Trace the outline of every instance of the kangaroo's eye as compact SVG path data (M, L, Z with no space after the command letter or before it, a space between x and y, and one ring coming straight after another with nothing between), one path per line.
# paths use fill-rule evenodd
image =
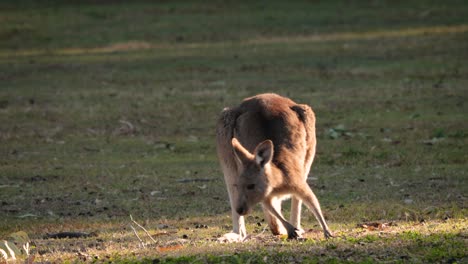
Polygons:
M253 190L255 188L255 184L250 184L248 185L247 186L248 191L249 190Z

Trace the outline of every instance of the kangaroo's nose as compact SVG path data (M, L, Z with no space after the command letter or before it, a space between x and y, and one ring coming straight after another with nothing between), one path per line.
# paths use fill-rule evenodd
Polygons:
M241 206L236 209L236 210L239 215L243 215L247 214L247 209L245 207Z

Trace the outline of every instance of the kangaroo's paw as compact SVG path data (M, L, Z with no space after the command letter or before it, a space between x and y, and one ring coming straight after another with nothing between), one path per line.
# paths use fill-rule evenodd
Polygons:
M295 228L292 228L288 230L288 239L297 239L302 237L302 234L299 229Z
M244 242L246 238L247 237L244 237L239 234L231 232L232 233L229 233L225 234L217 239L218 242L225 243L242 242Z
M334 237L333 232L332 234L330 230L324 230L324 237L327 239L332 238Z

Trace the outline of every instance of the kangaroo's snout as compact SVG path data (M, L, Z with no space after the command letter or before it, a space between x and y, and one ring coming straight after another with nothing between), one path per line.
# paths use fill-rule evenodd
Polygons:
M236 210L239 215L246 215L248 212L248 210L246 206L238 206Z

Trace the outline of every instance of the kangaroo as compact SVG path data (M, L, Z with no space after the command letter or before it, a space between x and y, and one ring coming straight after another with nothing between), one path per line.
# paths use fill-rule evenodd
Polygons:
M228 241L242 241L247 237L244 218L256 204L261 203L266 219L271 230L274 235L287 235L289 239L295 239L301 236L300 218L302 202L310 209L322 227L326 239L333 236L328 227L322 213L319 202L306 181L316 151L315 118L314 112L308 105L295 103L291 99L271 93L266 93L244 99L239 106L232 108L225 108L222 112L217 124L217 152L227 188L232 212L233 232L229 234ZM283 200L292 196L290 222L286 221L281 212L281 204Z

